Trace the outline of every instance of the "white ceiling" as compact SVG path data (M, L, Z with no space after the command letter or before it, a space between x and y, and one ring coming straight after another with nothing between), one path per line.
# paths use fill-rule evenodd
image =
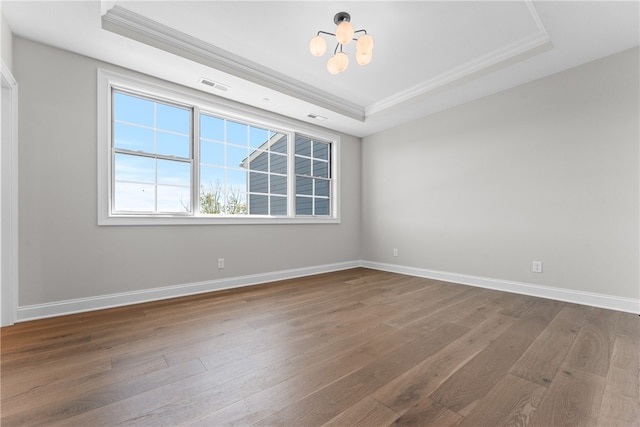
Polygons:
M20 36L82 54L281 114L358 136L363 136L633 47L639 45L639 1L589 1L552 2L526 1L359 1L344 2L322 1L54 1L38 2L1 0L2 12L13 32ZM367 67L355 64L352 45L344 47L351 59L350 68L338 75L328 74L325 65L329 52L322 58L313 57L308 51L308 41L320 30L334 33L333 15L341 11L349 12L355 29L365 29L375 40L374 59ZM226 92L206 87L198 82L202 76L230 87ZM328 118L319 123L306 117L310 112Z

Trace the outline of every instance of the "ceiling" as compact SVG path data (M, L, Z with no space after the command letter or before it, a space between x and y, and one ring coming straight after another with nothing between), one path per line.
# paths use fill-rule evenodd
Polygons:
M528 1L211 1L1 1L2 13L16 35L95 58L290 117L361 137L639 45L639 1L588 1L550 2ZM355 29L365 29L375 40L372 63L363 67L355 63L353 44L344 47L352 62L344 73L329 75L325 65L330 53L319 59L309 54L308 41L319 31L334 32L333 16L340 11L348 11ZM205 86L199 82L202 77L221 84L227 91ZM325 117L324 122L309 118L309 114ZM329 52L336 45L328 37Z

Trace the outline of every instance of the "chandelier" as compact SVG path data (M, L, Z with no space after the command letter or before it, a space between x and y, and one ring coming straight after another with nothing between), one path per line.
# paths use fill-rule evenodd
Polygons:
M350 15L346 12L339 12L334 17L334 22L337 26L335 34L323 31L318 31L316 36L311 39L309 47L311 54L318 57L323 56L327 49L327 41L320 35L322 34L336 37L337 43L333 55L327 62L327 69L332 74L337 74L346 70L349 64L349 58L343 50L343 46L348 44L352 41L356 41L356 51L355 58L357 63L361 65L366 65L371 61L374 44L373 38L369 35L365 29L355 30L353 26L350 22ZM356 38L355 38L358 33L362 33Z

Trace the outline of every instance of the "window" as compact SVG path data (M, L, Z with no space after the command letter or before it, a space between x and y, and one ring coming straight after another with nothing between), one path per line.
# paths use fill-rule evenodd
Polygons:
M198 97L100 70L99 75L99 207L99 224L158 224L339 222L337 204L337 136L293 126L288 122L212 102L210 98Z
M191 172L192 168L190 135L192 122L190 109L114 90L112 103L113 107L112 121L113 167L113 204L112 211L116 213L189 213L193 211L191 201Z

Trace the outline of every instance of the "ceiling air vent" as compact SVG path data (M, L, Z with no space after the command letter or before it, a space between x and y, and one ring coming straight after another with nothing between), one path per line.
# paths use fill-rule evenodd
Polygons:
M308 117L315 120L322 121L327 120L327 117L322 116L314 114L315 113L310 113L306 116Z
M229 90L229 87L220 83L212 81L212 80L204 78L201 78L198 82L202 84L218 90L225 91L225 92Z

